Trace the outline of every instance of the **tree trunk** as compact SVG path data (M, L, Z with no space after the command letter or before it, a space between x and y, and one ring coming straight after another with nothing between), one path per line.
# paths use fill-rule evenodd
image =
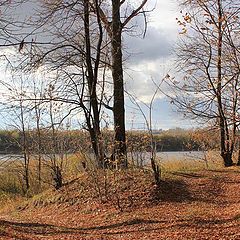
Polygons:
M89 0L84 0L84 23L85 39L86 61L86 75L88 88L90 105L89 110L85 114L90 135L92 145L96 159L98 167L104 167L104 151L102 143L101 133L100 126L100 122L99 103L97 97L97 90L96 90L98 75L99 60L100 56L98 52L95 63L95 66L93 70L92 53L91 54L90 20L90 13ZM97 50L100 51L102 40L102 35L101 26L99 26L100 31L99 35L98 46Z
M231 166L233 165L232 156L232 151L230 150L229 143L229 136L227 123L223 108L222 97L222 53L223 37L222 20L223 16L222 7L222 1L218 0L217 4L218 6L218 30L217 51L217 82L218 80L217 87L217 99L218 103L219 123L220 131L221 151L221 155L223 159L225 167Z
M91 126L88 126L89 130L89 132L91 140L91 144L94 152L95 158L96 156L96 161L97 167L102 168L106 167L105 166L104 159L104 146L103 148L101 133L96 131L95 129L91 128Z
M25 151L24 153L24 177L23 177L25 181L26 190L26 194L28 192L30 188L29 177L29 157L26 153Z
M239 149L238 158L237 166L240 166L240 151Z
M54 167L53 171L54 173L53 179L55 184L55 186L54 184L56 190L60 189L63 185L63 181L62 172L60 168L61 167L55 166Z
M24 160L24 171L23 178L25 182L26 192L26 193L28 192L30 188L29 177L29 148L27 136L25 126L25 122L23 108L23 103L21 99L20 104L20 116L21 120L22 134L22 142L21 146L23 154Z
M240 139L238 136L238 157L237 166L240 166Z
M224 161L224 165L225 167L229 167L233 165L232 154L230 151L225 152L227 153L221 154L221 155Z
M113 107L114 123L115 132L114 155L115 160L118 160L120 165L118 166L121 168L127 168L126 144L125 123L125 117L124 94L124 89L123 72L122 61L123 63L122 54L122 38L121 40L122 32L122 25L120 15L120 0L112 0L112 33L111 37L112 51L112 74L114 89L114 103Z
M223 159L224 165L226 167L232 166L233 164L232 156L233 150L234 149L229 147L229 143L225 143L229 141L229 138L226 139L225 125L223 120L221 118L220 120L220 136L221 146L220 144L221 150L221 155Z

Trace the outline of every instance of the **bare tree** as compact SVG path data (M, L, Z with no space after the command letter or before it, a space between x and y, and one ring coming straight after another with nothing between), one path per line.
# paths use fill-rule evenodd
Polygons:
M70 1L63 4L50 1L45 1L39 10L39 14L33 22L28 23L27 27L32 28L32 33L27 36L33 39L30 41L25 38L22 48L22 54L31 58L24 67L22 63L22 67L31 71L36 69L47 70L52 77L48 78L49 84L54 85L57 93L51 101L60 102L68 104L69 114L74 111L82 112L85 118L85 124L84 125L89 132L91 139L92 145L96 158L98 167L103 167L105 154L103 149L100 125L101 112L103 104L104 81L105 69L108 65L105 59L105 49L107 49L107 44L104 40L104 34L98 12L93 14L88 1ZM99 1L93 1L94 8L98 10ZM33 40L40 35L41 42ZM99 81L100 74L103 78ZM45 97L45 101L50 100Z
M179 25L183 27L181 43L177 49L177 63L179 71L184 78L178 81L168 75L165 80L172 88L171 99L179 108L185 114L196 119L200 119L207 123L215 124L219 129L221 153L225 166L231 166L233 163L232 156L236 140L236 130L239 123L239 76L240 72L239 63L239 18L240 6L238 1L226 0L219 0L215 1L211 0L205 1L196 0L183 2L187 5L186 13L183 18L178 20Z
M113 109L114 120L115 140L113 157L119 159L121 167L125 168L127 167L126 144L125 121L124 91L123 66L123 52L122 39L123 31L127 26L131 20L135 17L140 14L144 14L143 8L146 4L148 0L143 0L136 8L132 8L132 11L128 12L128 7L130 6L125 6L125 1L117 0L111 0L111 9L109 12L108 8L103 8L99 4L99 9L94 11L99 11L100 17L107 31L111 41L111 47L112 55L111 53L112 63L111 61L112 75L114 92L113 94L114 98Z
M72 109L77 109L83 111L86 121L86 125L91 137L93 149L99 166L103 166L105 154L103 149L100 125L100 118L102 107L103 106L113 111L115 131L115 144L113 158L117 157L120 162L119 166L127 168L125 125L124 92L123 67L122 46L122 37L123 31L134 17L140 14L146 15L143 9L148 0L143 0L135 7L130 7L129 3L120 0L111 2L95 0L91 1L84 0L80 1L72 1L65 2L47 1L41 2L38 6L38 14L34 13L31 19L22 24L18 24L17 31L9 30L11 37L9 41L2 44L2 46L17 46L22 55L21 64L21 68L29 69L46 68L51 69L59 78L64 79L66 89L70 81L77 91L71 97L64 95L64 97L59 95L54 101L59 101L68 102ZM112 71L113 87L113 107L108 106L109 101L104 101L106 96L104 78L106 67L110 67ZM111 46L111 57L107 56L109 49L109 42ZM24 66L24 65L30 57L30 62ZM102 80L99 79L102 74Z
M145 113L140 104L135 96L129 93L128 94L132 103L133 103L137 106L143 117L146 124L150 140L150 148L151 154L150 158L151 166L153 171L155 182L158 187L160 187L161 181L161 170L159 167L159 166L156 161L156 144L154 140L153 130L152 125L152 118L153 104L159 91L160 91L160 87L163 82L163 80L158 84L152 79L153 84L154 82L155 87L155 91L154 91L150 100L150 103L148 104L143 103L146 108L147 106L148 111L148 115L146 114Z
M36 131L36 139L34 136L32 145L36 145L34 147L34 149L36 152L38 160L37 174L38 176L38 183L39 189L41 189L42 177L41 172L42 174L42 164L43 160L42 155L43 155L42 151L43 149L42 136L42 132L41 125L43 106L42 108L43 100L42 102L44 92L43 91L42 86L37 86L39 85L34 79L33 82L33 91L32 93L34 97L34 99L31 104L33 113Z
M17 158L18 162L21 167L18 171L21 176L21 180L23 183L23 191L27 194L30 189L30 140L29 136L30 122L30 109L28 103L24 101L26 91L24 79L21 77L15 75L10 79L8 79L8 83L0 86L5 90L4 99L1 103L2 111L6 111L10 120L11 118L11 123L8 123L9 127L16 129L19 134L19 139L18 143L20 151L20 158Z

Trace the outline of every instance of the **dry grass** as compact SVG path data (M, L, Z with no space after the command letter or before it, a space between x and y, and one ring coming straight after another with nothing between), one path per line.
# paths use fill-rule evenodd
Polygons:
M211 152L206 152L204 157L198 158L197 157L193 158L186 154L185 156L183 155L180 157L173 157L169 160L165 160L157 159L158 162L161 167L162 173L162 177L169 176L169 173L176 172L196 172L206 170L218 170L223 168L223 164L220 156L218 152L209 151Z
M118 187L118 193L122 209L118 208L114 197L103 204L99 202L99 197L94 190L94 186L88 183L92 176L84 174L58 191L49 191L28 202L28 206L11 214L2 215L0 233L5 236L1 239L56 239L107 240L122 239L126 240L145 239L151 240L166 239L240 239L239 231L240 201L239 185L240 181L240 170L236 167L225 169L191 172L174 172L171 177L165 179L159 189L152 185L151 176L148 172L141 171L129 172L118 172L116 185L116 176L109 173L109 188ZM70 201L75 199L79 201Z
M6 197L1 202L7 202L0 215L0 239L47 239L52 240L56 239L107 240L123 239L127 240L146 239L150 240L167 239L240 239L239 229L240 225L240 194L239 190L240 178L240 167L223 168L219 158L212 155L207 167L206 162L181 159L166 162L162 165L163 175L161 187L157 188L154 184L151 171L140 169L131 169L127 171L115 171L90 169L71 179L60 190L49 189L29 199Z

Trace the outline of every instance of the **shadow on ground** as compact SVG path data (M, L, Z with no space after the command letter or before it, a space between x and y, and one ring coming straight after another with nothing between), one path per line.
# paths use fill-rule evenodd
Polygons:
M195 227L202 228L215 227L219 227L234 223L235 227L240 227L240 223L235 218L222 220L209 220L197 218L189 219L180 219L171 223L167 220L162 221L154 220L148 220L138 218L130 220L107 225L87 227L88 228L70 228L61 226L57 226L48 224L32 223L23 223L7 221L0 220L0 237L12 237L12 232L13 232L21 234L29 234L37 239L40 236L45 236L68 235L95 235L99 234L104 235L131 234L129 233L149 232L159 230L166 230L166 224L173 229L183 229ZM30 238L22 237L20 238L15 238L18 239L26 240ZM11 229L11 231L2 231L2 229Z
M194 202L220 203L224 204L222 197L224 185L226 182L224 182L216 176L215 178L210 178L206 176L199 174L190 173L174 172L173 175L178 176L185 179L170 179L163 181L161 181L161 185L153 191L153 200L157 203L162 201L165 202L191 202L196 201Z
M157 201L172 202L181 202L192 201L193 199L191 192L190 192L187 184L182 180L167 180L165 181L161 181L161 184L159 188L156 188L154 192L153 193L153 200Z

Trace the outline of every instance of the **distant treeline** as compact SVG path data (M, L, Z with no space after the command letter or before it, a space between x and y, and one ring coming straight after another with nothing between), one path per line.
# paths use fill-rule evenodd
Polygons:
M57 148L61 152L71 152L80 151L79 147L89 148L90 146L88 139L88 135L85 131L71 130L59 130L54 133L54 135L49 131L41 130L40 134L36 131L28 131L24 133L26 137L25 138L25 147L24 144L24 139L22 131L12 130L2 130L0 133L0 153L5 154L10 154L12 153L17 154L22 152L23 148L27 148L27 151L33 153L50 153L54 150L55 154ZM55 146L52 145L55 144Z
M159 132L154 132L154 142L157 151L193 151L215 149L219 147L218 144L216 132L211 132L204 130L185 130L178 128ZM58 130L55 137L60 150L71 153L77 151L91 151L91 146L90 139L87 132L83 130ZM23 137L21 132L16 130L2 130L0 133L0 153L5 154L15 153L16 154L21 153ZM27 132L28 150L33 153L37 151L44 153L51 152L53 140L53 136L47 131L41 130L41 136L38 136L37 131L31 131ZM150 151L150 137L148 132L144 131L127 131L127 139L128 151ZM110 152L113 145L113 131L107 130L103 132L103 139L106 150ZM41 143L39 146L39 140Z
M159 131L153 132L155 145L158 152L163 151L197 151L215 149L219 148L218 141L218 136L216 131L210 131L205 129L191 130L187 130L179 128L169 129L171 130ZM134 132L128 132L128 137L131 144L137 144L140 142L144 143L143 135L145 135L148 140L149 136L146 132L142 131L138 132L132 131ZM131 139L133 135L135 139Z
M1 130L0 133L0 153L6 154L9 153L19 153L21 150L19 143L20 138L20 134L16 131L5 130Z

